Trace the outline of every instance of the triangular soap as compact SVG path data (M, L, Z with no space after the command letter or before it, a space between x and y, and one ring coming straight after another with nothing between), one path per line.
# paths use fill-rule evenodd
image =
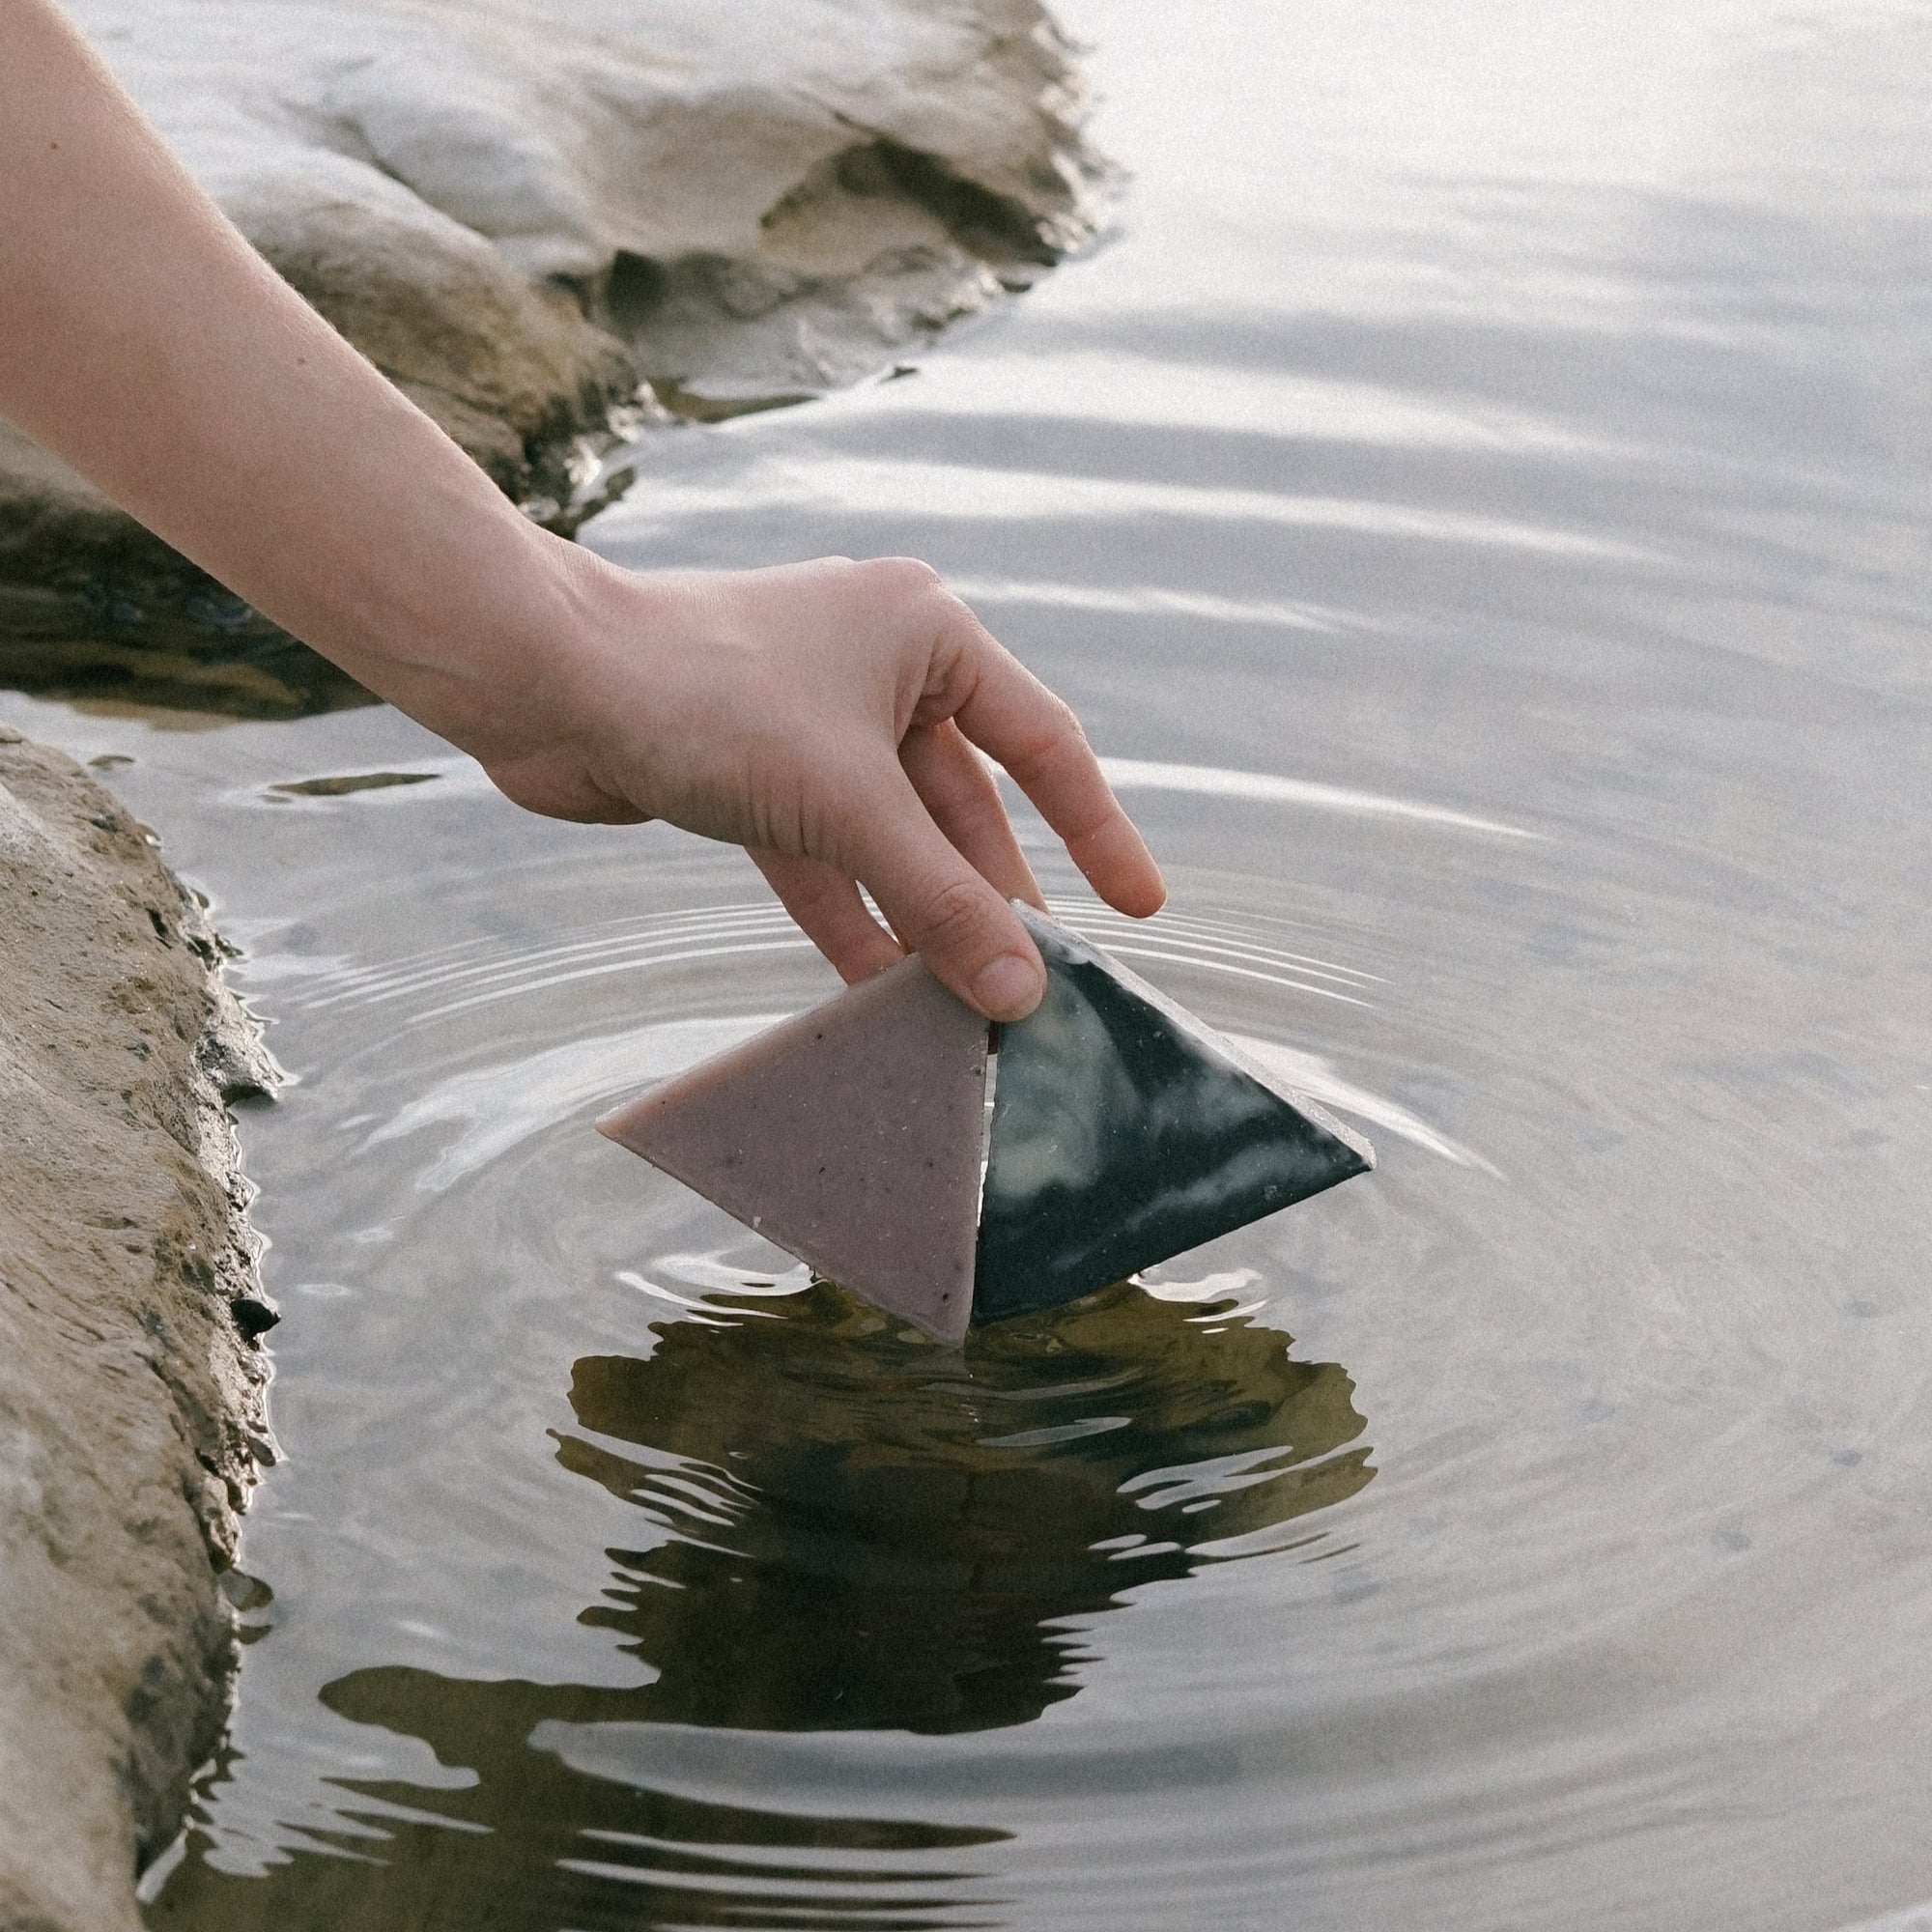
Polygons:
M1034 1015L1001 1029L978 1250L973 1320L986 1321L1063 1303L1321 1191L1374 1165L1366 1143L1107 955L1026 905L1015 903L1048 965L1048 990Z
M988 1026L910 958L646 1094L596 1122L601 1131L690 1186L830 1278L942 1340L958 1339L969 1325L983 1137Z

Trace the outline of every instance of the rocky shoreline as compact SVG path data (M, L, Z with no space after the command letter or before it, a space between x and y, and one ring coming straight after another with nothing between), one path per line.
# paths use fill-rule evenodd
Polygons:
M274 1316L262 1297L227 1099L271 1092L278 1078L254 1026L220 981L218 949L197 905L160 863L153 838L79 766L0 725L0 954L12 991L0 1063L0 1926L11 1932L114 1932L138 1926L133 1874L179 1831L191 1773L217 1742L233 1671L238 1522L262 1462L273 1460L261 1333Z
M1082 135L1085 100L1073 55L1037 0L800 0L783 11L676 0L71 0L72 14L126 86L263 255L537 520L566 532L627 482L651 419L708 419L805 397L881 370L948 323L1024 286L1093 235L1110 172ZM228 679L204 668L272 653L281 634L108 503L66 466L0 424L0 678L46 692L138 685L156 676L155 652L242 710L308 709L300 678Z

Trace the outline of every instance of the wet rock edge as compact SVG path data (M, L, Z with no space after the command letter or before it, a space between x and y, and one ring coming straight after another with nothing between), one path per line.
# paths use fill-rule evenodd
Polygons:
M272 1093L280 1078L256 1028L220 979L221 949L196 901L161 863L153 837L78 765L0 724L0 964L8 980L8 1022L0 1040L0 1927L9 1932L115 1932L138 1926L134 1876L179 1832L191 1774L216 1744L229 1700L235 1653L234 1568L240 1515L273 1446L267 1420L268 1363L258 1338L267 1316L228 1101Z

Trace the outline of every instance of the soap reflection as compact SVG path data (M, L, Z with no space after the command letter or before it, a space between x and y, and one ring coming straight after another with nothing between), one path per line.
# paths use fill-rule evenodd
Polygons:
M1074 1690L1082 1639L1057 1623L1106 1609L1131 1584L1185 1575L1218 1544L1256 1535L1358 1490L1371 1475L1350 1379L1337 1365L1292 1360L1285 1337L1213 1307L1166 1302L1124 1283L1071 1308L974 1333L961 1355L940 1353L827 1286L724 1329L672 1324L650 1358L594 1357L578 1363L571 1400L581 1423L604 1441L565 1437L559 1460L637 1505L666 1541L611 1553L617 1567L607 1604L585 1612L663 1674L639 1699L658 1720L745 1728L971 1730L1027 1721Z
M1178 1303L1122 1284L1076 1304L973 1333L961 1353L937 1350L832 1287L820 1283L795 1297L708 1305L725 1320L666 1323L650 1357L588 1356L576 1365L571 1400L581 1430L558 1436L557 1460L636 1507L638 1533L614 1549L605 1601L582 1613L657 1674L632 1689L454 1680L413 1668L363 1669L329 1686L325 1700L343 1716L426 1740L444 1764L477 1774L469 1789L359 1786L377 1805L407 1804L419 1822L372 1818L383 1832L436 1839L394 1864L395 1882L434 1868L440 1897L491 1898L499 1923L515 1924L520 1885L540 1871L570 1871L572 1925L635 1924L639 1884L677 1887L664 1865L664 1796L585 1774L531 1739L539 1725L637 1721L776 1731L875 1729L949 1734L1025 1722L1076 1692L1091 1638L1065 1624L1109 1610L1132 1585L1183 1577L1204 1563L1309 1538L1298 1519L1357 1492L1373 1475L1349 1376L1336 1364L1293 1360L1284 1334L1246 1321L1232 1301ZM677 1922L734 1922L725 1858L700 1910L680 1898ZM871 1923L875 1903L811 1922ZM554 1875L529 1894L558 1905Z

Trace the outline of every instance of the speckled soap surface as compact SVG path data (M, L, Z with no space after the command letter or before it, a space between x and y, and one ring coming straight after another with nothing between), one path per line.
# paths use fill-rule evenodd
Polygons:
M841 1285L941 1340L958 1340L970 1326L1067 1302L1363 1172L1374 1164L1369 1146L1095 947L1026 905L1017 906L1048 967L1048 989L1035 1015L999 1030L998 1075L989 1126L985 1107L989 1028L911 959L650 1091L599 1122L600 1129Z
M910 959L650 1091L598 1122L600 1131L680 1179L819 1272L943 1340L963 1336L969 1321L984 1113L987 1025Z
M981 1200L973 1320L986 1321L1067 1301L1369 1170L1374 1156L1367 1144L1304 1097L1291 1094L1212 1032L1107 954L1029 907L1018 907L1048 966L1048 990L1029 1019L1001 1029L987 1168Z

